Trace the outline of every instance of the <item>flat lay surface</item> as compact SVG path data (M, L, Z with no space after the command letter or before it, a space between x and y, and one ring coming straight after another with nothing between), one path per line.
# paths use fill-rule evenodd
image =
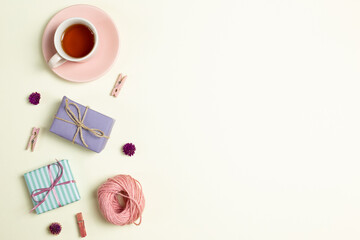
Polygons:
M360 239L359 147L360 143L360 82L360 4L356 1L303 0L201 1L165 1L161 0L147 1L92 0L86 1L21 1L3 1L0 10L0 82L0 100L2 135L0 142L0 188L2 193L0 203L0 239L80 239L76 214L81 212L86 229L86 239L169 239L314 240ZM78 83L64 80L47 67L43 54L42 38L47 25L58 12L74 4L90 4L104 11L116 25L120 42L118 54L112 66L98 79L85 83ZM63 95L116 120L105 148L101 153L96 153L49 132ZM54 197L48 198L56 209L40 214L28 213L34 207L23 175L53 162L67 158L81 199L58 209ZM107 179L120 174L130 175L142 184L145 202L141 225L116 226L106 221L98 207L96 191ZM109 95L120 72L128 76L116 98ZM26 149L33 127L41 129L33 152ZM136 149L132 156L124 155L122 147L127 143L133 143ZM29 94L41 93L39 105L29 104ZM61 223L53 225L54 237L48 232L51 223ZM93 58L101 65L109 59ZM31 101L36 104L39 96L34 94Z

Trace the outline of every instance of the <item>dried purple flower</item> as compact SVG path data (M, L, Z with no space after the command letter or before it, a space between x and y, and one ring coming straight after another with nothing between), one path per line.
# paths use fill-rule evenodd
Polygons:
M52 223L49 227L49 231L52 233L50 234L57 235L61 232L62 228L60 224L61 223L54 222L56 223Z
M35 92L31 94L30 94L29 98L29 102L34 105L38 105L40 101L41 96L40 93Z
M127 156L132 156L135 152L136 148L134 144L131 143L127 143L123 146L123 150L124 154L129 155Z

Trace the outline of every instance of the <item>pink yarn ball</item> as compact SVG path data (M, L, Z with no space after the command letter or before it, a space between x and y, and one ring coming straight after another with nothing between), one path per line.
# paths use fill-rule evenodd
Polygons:
M128 175L118 175L114 177L109 179L103 184L99 187L97 192L100 211L107 221L116 225L121 225L121 226L134 223L136 225L140 225L142 220L142 213L144 209L145 204L145 200L142 189L141 184L135 179ZM118 197L121 196L123 199L124 204L120 204ZM139 223L135 223L135 221L140 218Z

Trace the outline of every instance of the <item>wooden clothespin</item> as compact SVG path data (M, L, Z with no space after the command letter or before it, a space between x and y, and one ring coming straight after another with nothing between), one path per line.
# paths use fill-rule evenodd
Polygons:
M124 76L120 73L116 81L113 89L111 93L111 96L117 97L124 83L127 78L127 75L124 75Z
M33 127L31 135L26 149L27 149L31 148L31 152L33 152L37 141L40 129L40 128Z
M77 213L76 216L77 221L81 237L84 238L82 237L86 237L87 233L86 235L86 231L85 226L83 218L81 211L80 213Z

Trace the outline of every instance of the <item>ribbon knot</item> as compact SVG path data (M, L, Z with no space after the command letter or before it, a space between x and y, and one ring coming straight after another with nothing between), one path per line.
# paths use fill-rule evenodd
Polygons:
M54 187L71 183L75 183L75 181L73 180L68 181L61 183L58 182L62 179L63 171L63 167L60 162L57 161L56 163L47 166L48 170L48 173L50 178L51 184L49 187L45 188L41 188L33 190L31 197L37 204L30 212L31 212L40 206L46 200L50 193L51 192L53 192L53 196L54 195L58 205L60 207L62 206ZM54 181L51 171L51 166L56 164L58 168L58 172L56 177ZM46 194L41 200L36 200L38 199L34 198L43 193L47 193Z
M68 99L66 99L65 102L65 110L67 114L72 121L73 122L55 116L55 118L77 126L77 129L72 140L73 143L75 143L75 140L78 134L80 135L80 138L84 146L88 147L83 137L83 134L82 129L86 130L95 136L101 138L108 138L110 137L106 136L104 132L98 129L91 128L85 125L84 122L85 117L89 107L86 107L86 108L82 117L81 113L79 108L77 104L73 103L69 103ZM72 105L76 108L78 115L77 117L74 112L70 109L70 105Z

